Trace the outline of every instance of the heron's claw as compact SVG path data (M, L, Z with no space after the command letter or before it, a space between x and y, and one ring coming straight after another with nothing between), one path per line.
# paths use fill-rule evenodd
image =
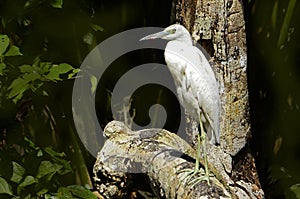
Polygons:
M191 169L184 169L178 172L181 173L187 173L185 177L181 180L181 183L187 183L187 185L194 187L196 185L200 182L202 181L206 181L209 186L210 184L210 176L205 174L204 170L203 169L199 170Z

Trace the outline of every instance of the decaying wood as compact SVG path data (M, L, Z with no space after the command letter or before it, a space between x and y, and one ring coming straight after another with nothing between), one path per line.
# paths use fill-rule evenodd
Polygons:
M162 129L150 129L138 131L132 131L121 122L113 121L105 127L104 134L108 139L99 153L94 168L95 179L97 188L104 197L109 198L124 198L128 193L126 192L134 186L131 174L138 173L145 173L149 178L154 191L158 198L187 199L199 198L201 196L209 196L213 198L236 198L234 193L236 191L232 189L226 183L219 181L216 177L212 177L210 186L204 181L192 186L185 182L187 174L187 172L181 172L185 169L194 169L195 150L181 138L174 134Z
M212 174L210 186L204 181L198 183L192 187L186 180L187 172L182 172L186 169L194 169L195 150L181 138L174 134L162 129L150 129L138 131L132 131L121 122L113 121L108 124L104 130L104 134L108 139L99 153L98 153L96 162L94 166L94 178L97 188L101 195L107 198L127 198L128 190L132 190L135 185L132 176L135 173L145 173L149 179L152 189L158 198L179 199L191 199L204 197L217 198L251 198L248 193L235 184L226 173L220 174L217 168L209 164ZM260 189L251 192L252 195L257 196L261 194ZM238 182L241 184L246 182ZM240 197L241 193L244 196Z

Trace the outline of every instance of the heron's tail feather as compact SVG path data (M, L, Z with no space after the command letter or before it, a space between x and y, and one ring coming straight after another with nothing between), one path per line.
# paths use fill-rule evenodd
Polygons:
M215 132L211 126L209 124L208 128L205 129L207 129L207 133L208 139L209 140L211 144L216 145L216 144L220 144L220 139L218 135L218 132Z

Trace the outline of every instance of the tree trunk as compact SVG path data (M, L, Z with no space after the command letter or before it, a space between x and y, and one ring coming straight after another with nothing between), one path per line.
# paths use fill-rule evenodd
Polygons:
M104 133L108 139L98 155L94 168L96 187L105 198L123 198L134 185L132 173L146 173L153 190L158 198L188 198L199 198L204 195L210 198L265 198L259 182L254 159L250 152L249 145L246 145L251 135L250 128L248 96L246 68L247 64L245 24L242 4L237 0L214 1L208 0L179 0L176 9L176 19L188 29L196 41L200 42L210 55L212 65L220 85L220 93L222 105L221 116L221 146L214 146L208 145L208 153L209 167L213 174L211 187L204 182L200 182L193 186L186 182L186 172L180 172L184 169L193 169L194 165L195 151L184 141L176 135L160 129L151 129L133 132L122 123L114 121L106 126Z

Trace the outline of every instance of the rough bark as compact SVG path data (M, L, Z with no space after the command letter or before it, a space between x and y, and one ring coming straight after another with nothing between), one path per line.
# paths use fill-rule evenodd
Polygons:
M213 67L217 76L220 86L220 93L222 105L221 124L221 144L224 151L233 156L237 154L245 145L250 134L249 111L246 66L247 65L246 42L245 25L242 4L237 0L214 1L208 0L180 0L177 6L177 20L187 27L196 41L200 42L212 57Z
M188 173L183 171L188 168L193 171L196 153L192 147L180 137L163 129L149 129L138 131L132 131L121 122L113 121L108 124L104 130L104 134L108 139L99 153L98 153L96 162L94 166L94 179L97 189L104 198L127 198L130 190L137 186L132 177L137 173L144 173L149 180L150 185L157 198L178 199L194 199L203 197L214 198L263 198L263 194L262 190L252 184L241 180L234 182L223 169L215 166L210 158L209 168L212 174L209 186L205 181L201 181L193 186L190 183L198 176L204 175L204 171L187 180ZM199 160L203 165L203 159Z
M220 84L220 93L222 105L221 118L221 143L220 147L209 146L211 151L209 154L210 161L218 168L220 173L227 173L237 186L242 187L250 198L263 197L263 195L255 196L251 194L258 190L262 192L258 177L254 159L249 150L249 145L246 144L251 136L250 127L248 94L246 69L247 67L247 55L245 25L242 1L234 0L226 0L222 1L212 0L178 0L176 12L176 19L182 24L189 29L192 34L193 38L203 46L211 56L211 63Z
M216 176L211 178L211 185L207 185L206 181L202 181L192 187L189 183L197 176L195 176L187 182L187 172L183 172L184 168L193 170L196 153L194 149L186 142L175 134L162 129L148 129L140 131L132 131L121 122L116 121L112 121L105 127L104 134L108 139L97 156L97 160L94 166L95 182L100 194L107 198L125 198L130 190L135 186L131 176L135 173L145 173L150 180L150 183L154 192L158 198L196 199L202 196L209 196L212 198L237 198L236 190L229 186L217 172L217 170L210 165L211 169Z

